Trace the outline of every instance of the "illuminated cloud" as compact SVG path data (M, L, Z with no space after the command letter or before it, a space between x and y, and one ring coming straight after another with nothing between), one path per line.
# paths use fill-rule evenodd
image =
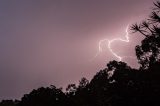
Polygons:
M135 57L129 56L121 56L119 55L115 52L114 51L112 48L112 44L117 41L120 41L128 43L130 42L128 29L129 27L129 25L128 25L125 30L126 34L125 35L125 39L119 38L115 38L110 40L108 39L103 39L99 41L99 45L97 46L99 47L98 50L98 51L94 58L95 58L103 51L102 46L104 43L106 45L108 50L110 51L112 55L116 57L119 61L122 61L123 58L131 58L135 59Z

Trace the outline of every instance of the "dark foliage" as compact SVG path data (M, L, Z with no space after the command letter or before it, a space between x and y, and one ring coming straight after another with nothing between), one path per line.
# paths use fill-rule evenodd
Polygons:
M21 102L20 101L19 106L62 106L66 103L67 103L66 99L66 95L63 93L61 89L59 89L52 85L53 86L45 88L43 87L39 88L36 90L34 90L29 94L24 95L24 97L22 97Z
M14 100L3 100L0 102L0 106L17 106L19 102L18 100L12 101Z
M112 61L108 63L106 68L100 71L89 81L85 78L81 79L78 86L75 84L69 84L67 88L65 94L61 89L54 86L44 88L44 87L39 88L27 94L22 97L21 101L3 100L0 104L0 106L160 106L159 98L160 96L160 25L159 27L160 21L160 2L154 3L155 7L148 20L144 21L140 24L136 24L132 25L131 29L135 32L139 32L146 37L144 39L141 43L141 45L136 46L136 53L138 60L141 65L139 69L134 69L128 66L126 63L122 62Z
M136 54L142 69L148 69L149 67L157 62L160 62L160 13L159 15L160 9L160 3L159 1L153 4L156 6L153 9L153 11L149 17L149 19L145 21L144 21L140 24L139 25L137 24L132 25L131 30L133 30L135 32L139 32L146 37L142 42L142 44L137 46L136 47Z

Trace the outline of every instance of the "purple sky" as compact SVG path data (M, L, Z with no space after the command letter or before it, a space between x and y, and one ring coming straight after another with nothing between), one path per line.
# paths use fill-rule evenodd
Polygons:
M87 77L87 79L91 79L96 72L104 68L107 62L117 58L114 57L107 48L103 47L104 51L96 58L92 61L90 61L98 51L98 42L102 39L112 39L118 37L124 38L126 26L140 21L148 16L153 5L153 0L24 0L0 0L0 99L20 98L26 93L30 92L33 88L37 88L41 86L48 86L53 84L59 87L63 86L64 87L70 83L76 83L83 77ZM118 51L119 55L130 56L135 56L134 46L140 43L140 41L143 37L136 34L130 34L130 43L119 42L115 42L112 48L114 51ZM137 67L136 60L128 59L123 60L133 67Z

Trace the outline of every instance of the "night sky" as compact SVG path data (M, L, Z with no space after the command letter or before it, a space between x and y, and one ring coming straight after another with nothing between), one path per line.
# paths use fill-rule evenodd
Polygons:
M32 89L44 86L48 86L52 84L58 87L66 87L67 84L72 83L77 83L83 76L90 80L99 70L105 68L107 63L112 60L118 59L114 56L113 56L106 46L102 45L103 51L97 57L93 59L98 51L98 44L101 39L113 39L117 37L124 38L125 33L125 29L128 24L131 25L144 19L149 15L153 6L153 0L0 0L0 100L5 99L18 99L24 95L22 94L29 93ZM130 43L120 42L116 42L112 45L112 49L121 56L135 56L135 45L140 44L140 42L143 38L143 36L136 34L130 32ZM126 58L123 61L128 63L132 67L138 68L136 59Z

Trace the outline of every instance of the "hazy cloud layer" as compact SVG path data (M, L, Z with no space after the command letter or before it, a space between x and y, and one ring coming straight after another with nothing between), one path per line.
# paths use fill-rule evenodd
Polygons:
M15 1L7 0L1 0L0 3L0 87L0 99L7 98L20 98L24 93L28 93L32 89L41 86L47 86L51 84L54 84L58 86L65 86L69 83L76 83L80 78L84 76L90 79L96 72L105 67L106 63L111 60L116 59L107 49L92 61L90 61L94 56L98 49L98 41L105 38L111 39L117 37L124 37L126 25L134 23L143 19L148 15L152 6L152 0L33 0L13 0ZM135 55L134 50L134 46L139 43L142 37L137 35L130 35L131 42L127 44L127 43L118 42L113 45L113 49L123 55ZM133 66L137 63L133 60L126 59L124 60Z

